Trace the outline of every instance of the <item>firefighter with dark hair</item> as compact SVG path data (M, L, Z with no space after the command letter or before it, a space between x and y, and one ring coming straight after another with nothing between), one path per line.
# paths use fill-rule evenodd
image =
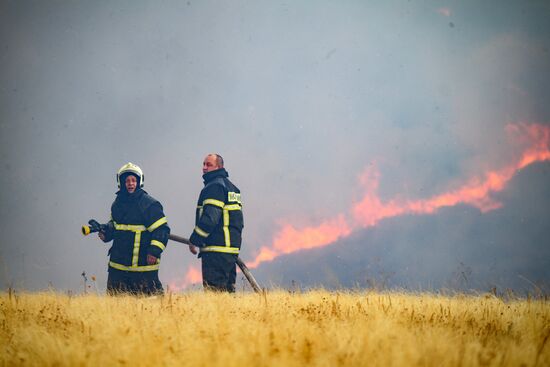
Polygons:
M163 288L158 276L161 255L166 247L170 232L166 217L161 204L142 189L144 185L144 175L140 167L132 163L127 163L120 168L117 174L117 181L119 189L117 196L111 207L111 219L105 228L99 232L99 237L105 242L114 241L109 251L110 258L108 271L107 292L111 294L125 293L149 295L162 294Z
M195 227L190 237L190 251L195 255L199 249L199 256L202 261L202 269L203 285L206 290L234 292L236 279L236 263L241 245L241 237L243 226L243 216L240 190L228 179L229 173L225 170L223 159L219 154L208 154L203 161L203 173L204 187L199 196L196 212Z

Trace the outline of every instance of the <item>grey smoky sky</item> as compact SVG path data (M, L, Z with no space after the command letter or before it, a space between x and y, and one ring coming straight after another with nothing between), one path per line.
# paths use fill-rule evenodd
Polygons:
M1 1L0 6L0 231L0 279L2 287L80 289L82 271L98 276L100 288L106 280L107 247L95 238L83 238L79 228L90 218L106 221L116 191L115 172L129 160L144 168L146 190L163 203L173 233L188 237L192 229L197 195L202 186L201 163L206 152L222 153L231 178L244 192L245 228L242 259L251 259L261 246L270 244L281 220L309 225L347 210L359 194L357 177L372 163L380 169L380 197L389 198L400 195L413 199L433 196L479 173L505 164L514 153L503 128L511 122L550 124L550 3L546 1L46 1ZM160 277L165 282L181 277L189 265L198 263L185 248L171 242L163 256ZM548 196L532 205L549 206ZM487 226L488 236L499 227Z

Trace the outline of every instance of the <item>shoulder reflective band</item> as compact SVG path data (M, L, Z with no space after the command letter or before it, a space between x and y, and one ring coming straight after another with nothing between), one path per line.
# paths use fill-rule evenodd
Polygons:
M159 264L143 266L127 266L110 261L109 266L115 269L124 271L137 272L143 272L159 270Z
M194 230L194 231L202 237L206 237L205 238L209 236L209 233L206 232L201 229L197 226L196 226Z
M123 224L119 224L115 222L114 221L114 225L116 230L127 231L132 231L136 232L145 231L146 229L146 227L142 225Z
M165 245L161 242L157 240L151 240L151 245L157 246L158 247L162 250L164 250L165 249Z
M239 248L235 247L217 246L204 246L206 247L201 247L200 250L202 252L218 252L234 254L239 254Z
M221 208L223 208L225 204L224 202L214 199L205 199L202 204L203 204L203 206L208 204L220 207Z
M151 232L153 231L162 225L167 223L167 218L165 217L163 217L159 219L147 228L147 231Z

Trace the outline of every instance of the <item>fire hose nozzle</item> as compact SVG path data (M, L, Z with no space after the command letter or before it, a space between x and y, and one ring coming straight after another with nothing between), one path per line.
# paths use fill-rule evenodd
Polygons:
M81 228L81 233L85 236L89 235L90 233L97 232L104 230L105 230L106 226L106 225L100 223L93 219L92 219L88 221L88 225L83 225Z
M84 236L86 236L90 234L92 232L90 226L84 225L81 227L81 231Z

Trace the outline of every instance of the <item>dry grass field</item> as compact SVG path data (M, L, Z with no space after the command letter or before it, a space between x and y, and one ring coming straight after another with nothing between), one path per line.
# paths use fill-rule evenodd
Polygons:
M263 294L241 293L234 295L193 292L154 298L112 297L93 295L72 296L50 293L16 294L12 292L0 294L0 365L59 366L91 365L96 366L249 366L550 366L550 303L542 299L502 300L491 295L473 296L442 296L430 294L313 291L302 293L272 291Z

